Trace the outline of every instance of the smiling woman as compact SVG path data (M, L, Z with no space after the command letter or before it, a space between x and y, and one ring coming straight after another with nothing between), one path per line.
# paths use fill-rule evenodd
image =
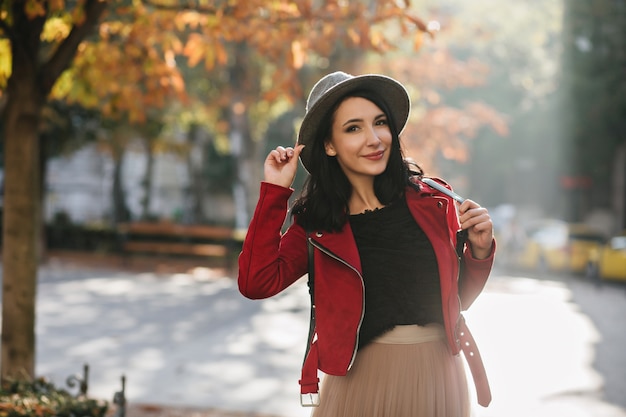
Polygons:
M377 105L365 98L356 96L356 92L354 97L350 97L340 103L335 112L330 139L324 143L325 151L328 156L334 157L351 184L357 184L364 181L363 187L355 188L356 193L365 188L373 190L372 185L375 177L385 171L389 157L389 153L392 143L392 136L385 114ZM381 203L374 198L361 194L358 198L351 199L350 213L357 213L382 207ZM363 115L357 118L353 118L354 113Z
M469 417L470 403L464 366L458 354L462 348L475 380L479 404L488 406L491 396L481 358L459 310L468 308L481 291L490 273L495 248L492 224L488 211L469 199L457 204L449 192L442 192L422 181L422 170L404 159L399 138L410 113L410 101L405 87L387 76L371 74L356 76L337 71L322 78L310 92L296 147L277 147L266 156L259 200L239 257L239 289L247 298L258 299L276 296L308 272L312 307L309 338L300 381L302 406L318 406L312 415L327 417L398 416ZM293 222L285 233L281 232L299 158L309 174L302 192L291 209ZM319 388L318 369L327 374ZM447 191L449 186L441 180L437 180Z

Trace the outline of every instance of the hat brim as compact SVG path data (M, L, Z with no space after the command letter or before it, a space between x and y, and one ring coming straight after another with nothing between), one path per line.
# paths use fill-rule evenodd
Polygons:
M300 155L301 163L307 171L311 173L311 160L315 138L321 122L329 109L333 107L336 102L350 93L363 90L372 92L379 95L382 101L385 102L390 111L390 115L400 134L403 130L408 120L410 109L410 99L407 91L404 86L392 78L375 74L368 74L355 76L337 84L331 88L321 97L315 103L306 113L302 121L298 136L297 143L306 145Z

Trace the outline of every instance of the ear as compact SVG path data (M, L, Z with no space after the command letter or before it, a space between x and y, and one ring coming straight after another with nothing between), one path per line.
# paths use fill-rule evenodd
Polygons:
M325 146L324 144L326 154L329 156L336 156L337 153L333 146L331 142L325 142Z

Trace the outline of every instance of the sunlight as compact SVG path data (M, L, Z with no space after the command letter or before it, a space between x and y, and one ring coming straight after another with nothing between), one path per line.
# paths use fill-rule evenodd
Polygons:
M504 277L489 283L486 291L466 315L468 323L476 338L490 379L494 400L488 409L480 409L478 417L506 415L510 417L534 415L549 416L548 411L553 412L559 400L601 391L603 380L593 368L594 348L599 339L598 332L588 317L580 313L575 305L571 303L571 292L561 283L510 277ZM561 407L558 412L550 415L569 415Z

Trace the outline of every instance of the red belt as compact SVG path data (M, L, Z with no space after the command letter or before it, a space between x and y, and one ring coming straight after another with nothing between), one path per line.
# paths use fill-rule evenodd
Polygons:
M491 401L492 398L489 383L481 356L474 339L466 324L462 314L459 319L458 330L458 337L461 349L463 352L471 372L476 389L478 403L482 406L487 407Z

